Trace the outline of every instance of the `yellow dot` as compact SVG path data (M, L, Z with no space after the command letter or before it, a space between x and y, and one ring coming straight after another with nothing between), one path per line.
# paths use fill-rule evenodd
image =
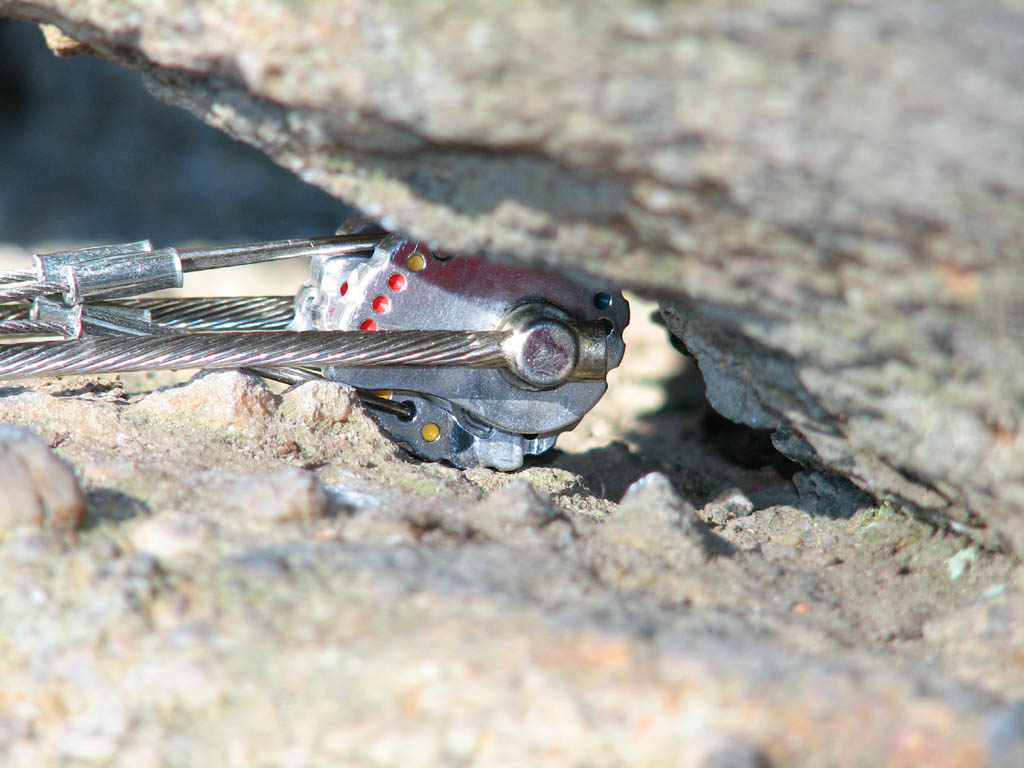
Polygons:
M434 423L427 423L422 427L421 434L424 440L428 442L435 442L440 436L440 429L438 425Z
M375 390L373 394L380 398L388 400L392 399L393 394L392 390L387 389Z
M421 271L425 268L426 264L424 256L418 252L413 252L408 258L406 264L409 271L415 273Z

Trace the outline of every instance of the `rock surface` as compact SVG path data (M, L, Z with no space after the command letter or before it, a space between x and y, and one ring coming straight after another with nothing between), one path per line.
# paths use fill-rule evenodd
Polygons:
M44 380L0 388L0 419L50 462L73 465L88 504L76 537L57 536L33 524L0 531L0 764L14 768L55 764L173 768L197 765L454 765L847 766L853 753L867 765L1011 766L1024 741L1018 703L1024 695L1024 574L1018 562L810 473L795 485L764 459L719 449L705 434L706 408L685 383L696 376L646 317L654 306L636 300L625 363L614 373L609 394L554 455L514 475L417 463L386 441L344 388L315 383L276 392L241 372L206 373L157 389L146 376Z
M0 387L0 419L30 429L72 466L88 503L76 536L60 536L31 524L0 531L0 763L13 766L623 764L710 766L866 765L1016 766L1024 749L1024 576L1018 559L878 503L823 471L796 471L705 411L694 369L645 321L652 307L637 301L624 361L606 397L560 451L512 477L411 462L385 440L343 389L306 386L278 393L239 373L204 376L144 395L172 378L72 378ZM1017 147L1006 148L1000 171L1012 182L985 187L977 162L1016 118L1011 94L988 132L973 132L968 148L960 121L985 107L984 93L1017 76L1012 46L964 58L1014 35L1015 11L995 4L587 4L585 15L532 6L496 20L501 3L456 4L443 13L428 3L0 2L21 15L55 19L103 55L143 67L157 90L265 149L283 164L438 243L610 271L661 299L700 360L719 409L767 427L797 456L807 442L834 447L817 458L877 493L911 499L938 519L973 520L963 509L916 495L954 450L962 460L942 480L951 487L977 488L1002 471L991 495L1004 506L974 513L1005 533L1015 507L1016 449L1004 441L985 466L973 454L979 443L970 430L936 447L923 439L958 395L976 397L964 413L1013 402L1015 377L999 383L1011 398L983 400L993 391L992 347L1007 344L998 364L1010 365L1020 304L1018 252L998 253L1000 226L1018 226ZM946 202L972 214L909 244L915 217L891 229L893 211ZM906 181L907 166L924 171L947 138L961 200ZM920 333L951 327L957 337L991 316L997 331L971 340L967 358L916 349ZM865 370L897 385L910 368L920 373L898 403ZM963 239L969 223L977 237L945 262L931 252ZM894 477L877 456L900 455L910 477ZM929 36L935 24L963 12L955 34ZM868 176L880 145L892 151L883 173ZM843 368L859 345L879 357ZM904 153L901 132L913 132L920 153ZM648 100L650 90L672 86L668 100ZM256 291L279 290L283 281L266 277Z
M591 3L575 0L539 5L466 1L438 6L405 0L348 0L230 4L183 0L155 4L138 0L2 0L0 11L54 24L101 55L143 69L155 93L259 148L307 180L394 226L449 249L528 259L601 273L662 299L669 324L700 362L712 404L730 419L774 431L778 448L804 464L844 475L878 498L893 498L927 515L969 529L989 544L1023 547L1024 475L1024 142L1024 13L1016 2L847 2L800 0L784 3Z

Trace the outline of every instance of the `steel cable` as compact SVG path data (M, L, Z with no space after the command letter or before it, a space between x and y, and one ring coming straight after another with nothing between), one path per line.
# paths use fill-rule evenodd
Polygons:
M357 234L337 235L218 247L178 248L183 272L191 272L302 257L320 256L324 257L350 255L373 251L383 238L382 234L365 235Z
M66 283L57 281L40 281L23 285L0 289L0 303L12 302L33 299L38 296L58 294L67 292L69 288Z
M57 335L64 336L68 334L68 326L62 323L55 322L37 321L22 319L2 319L0 323L0 335L40 335L44 336Z
M153 323L175 328L184 328L198 330L283 330L294 317L294 298L290 296L254 296L247 297L159 298L143 298L109 302L110 306L121 306L149 311Z
M322 366L355 367L378 366L458 366L499 368L508 366L502 346L511 333L503 331L487 331L286 332L202 333L174 336L128 337L91 337L70 341L12 344L0 346L0 379L47 375L124 372L189 368L208 368Z
M0 320L16 320L27 319L30 307L23 303L13 303L9 304L4 304L0 305Z
M0 284L24 282L37 280L39 277L37 270L33 269L23 269L21 270L15 270L0 272Z

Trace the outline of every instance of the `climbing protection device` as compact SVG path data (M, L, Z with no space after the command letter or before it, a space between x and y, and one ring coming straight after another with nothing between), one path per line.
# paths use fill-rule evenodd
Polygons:
M543 453L594 406L606 390L606 372L620 364L629 309L620 292L540 270L464 256L440 254L420 243L382 230L364 219L353 219L331 236L213 248L155 249L148 240L35 255L33 268L0 272L0 378L198 368L244 368L289 385L320 378L353 386L385 432L422 459L447 461L464 468L483 466L510 471L522 466L525 455ZM195 298L139 297L149 292L182 286L184 273L300 257L311 258L311 277L294 296Z

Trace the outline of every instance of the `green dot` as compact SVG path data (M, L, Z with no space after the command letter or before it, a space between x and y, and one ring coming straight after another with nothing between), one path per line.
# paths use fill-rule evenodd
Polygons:
M605 292L599 292L594 295L593 302L595 307L600 310L608 309L612 304L613 300L611 295Z

